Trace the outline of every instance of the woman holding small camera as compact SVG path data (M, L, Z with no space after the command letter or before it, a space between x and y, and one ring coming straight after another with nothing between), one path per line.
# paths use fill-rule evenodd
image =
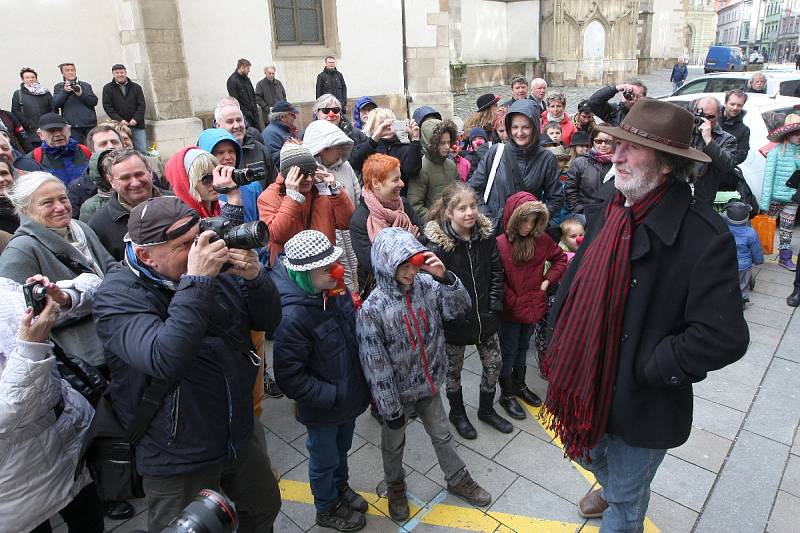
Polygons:
M308 148L300 144L286 143L280 151L280 172L277 178L261 195L258 200L260 219L267 224L269 231L269 255L270 265L274 264L278 256L283 250L285 243L299 232L309 229L320 231L332 242L336 242L335 230L348 230L354 207L343 184L337 181L334 175L320 167Z
M378 153L389 155L400 161L401 178L405 184L401 193L404 197L410 181L418 177L422 167L422 150L420 140L420 128L413 119L408 121L398 121L392 110L387 108L376 108L369 115L365 128L365 133L370 136L369 141L361 144L354 148L349 161L356 172L361 173L364 163L369 156ZM409 142L403 142L397 134L407 134Z
M25 278L25 282L38 282L47 292L45 304L38 316L34 318L32 309L27 307L19 285L10 279L0 278L0 487L0 530L40 533L49 533L51 529L48 518L58 512L66 522L70 532L100 533L104 531L103 510L96 488L85 469L81 469L76 479L76 468L94 411L86 399L57 376L49 339L52 327L71 316L77 316L100 282L100 277L83 274L82 290L62 290L47 278L40 275Z
M20 225L4 251L0 263L0 276L22 283L30 276L40 273L53 281L70 280L84 273L94 274L102 278L114 260L88 225L72 218L72 210L63 181L46 172L32 172L19 177L9 196L20 218ZM102 343L96 335L89 305L79 317L56 326L52 332L52 338L65 352L80 358L97 368L105 365Z

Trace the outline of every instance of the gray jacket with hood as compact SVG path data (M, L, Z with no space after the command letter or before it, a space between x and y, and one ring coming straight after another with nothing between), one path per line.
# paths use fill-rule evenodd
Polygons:
M364 303L356 322L359 353L363 370L379 413L386 420L394 420L402 416L402 405L433 397L437 394L445 378L447 362L443 321L461 320L471 307L471 298L459 279L448 270L443 280L437 280L427 273L418 273L410 287L401 286L394 278L397 268L415 254L427 250L410 233L400 228L386 228L380 232L373 243L371 255L377 286Z
M559 177L559 170L556 158L551 152L541 147L539 143L539 126L540 116L537 112L533 101L527 99L514 102L505 118L506 129L510 134L512 118L516 114L522 114L531 120L533 124L532 133L533 139L527 147L519 147L510 135L497 170L488 200L484 203L484 195L493 161L499 145L492 146L479 164L468 183L476 192L480 209L493 223L495 228L500 232L502 227L500 221L506 199L514 193L524 191L531 193L546 204L551 217L560 210L563 203L562 196L562 187Z

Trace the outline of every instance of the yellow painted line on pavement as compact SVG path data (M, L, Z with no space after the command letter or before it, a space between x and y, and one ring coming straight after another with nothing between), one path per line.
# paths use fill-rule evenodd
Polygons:
M520 402L539 424L546 433L552 438L554 443L563 451L563 446L560 440L553 431L547 428L544 421L540 417L541 407L534 407L529 405L524 402ZM590 472L574 461L570 460L572 464L581 475L593 486L596 482L595 476ZM645 517L644 530L645 533L660 533L660 530L649 518ZM599 528L587 525L580 531L599 531Z
M526 532L557 533L565 533L577 531L584 523L572 523L514 514L491 511L486 514L478 508L439 503L422 509L409 501L411 517L407 524L418 523L467 531L485 532L495 530L499 533ZM279 482L282 500L313 505L313 496L307 482L284 479ZM366 514L388 518L388 500L374 493L358 491L371 504ZM535 408L521 402L537 422L563 451L563 447L553 432L544 427L543 421L539 418L540 408ZM593 475L572 460L572 465L578 470L591 486L596 482ZM660 533L660 529L647 517L644 526L645 533ZM581 531L594 533L600 530L597 526L585 525Z

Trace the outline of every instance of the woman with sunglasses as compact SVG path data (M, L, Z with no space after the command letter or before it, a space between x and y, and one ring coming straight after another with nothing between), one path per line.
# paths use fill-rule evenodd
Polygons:
M600 190L605 177L611 168L614 150L613 137L596 129L592 133L590 139L590 149L587 154L577 156L567 171L567 177L565 185L565 192L570 212L575 213L582 213L587 205L604 201L605 197Z
M334 95L328 94L322 94L316 101L314 107L314 114L315 120L324 120L332 123L340 128L353 142L355 147L360 144L369 140L369 137L360 130L356 128L352 124L343 113L343 109L341 103Z

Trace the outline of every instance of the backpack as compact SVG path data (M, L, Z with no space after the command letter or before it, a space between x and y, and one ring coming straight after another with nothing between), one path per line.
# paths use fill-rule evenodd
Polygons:
M35 148L32 152L32 157L37 164L42 164L43 156L43 150L41 146ZM87 160L91 159L92 153L85 145L79 143L79 147L87 159Z

